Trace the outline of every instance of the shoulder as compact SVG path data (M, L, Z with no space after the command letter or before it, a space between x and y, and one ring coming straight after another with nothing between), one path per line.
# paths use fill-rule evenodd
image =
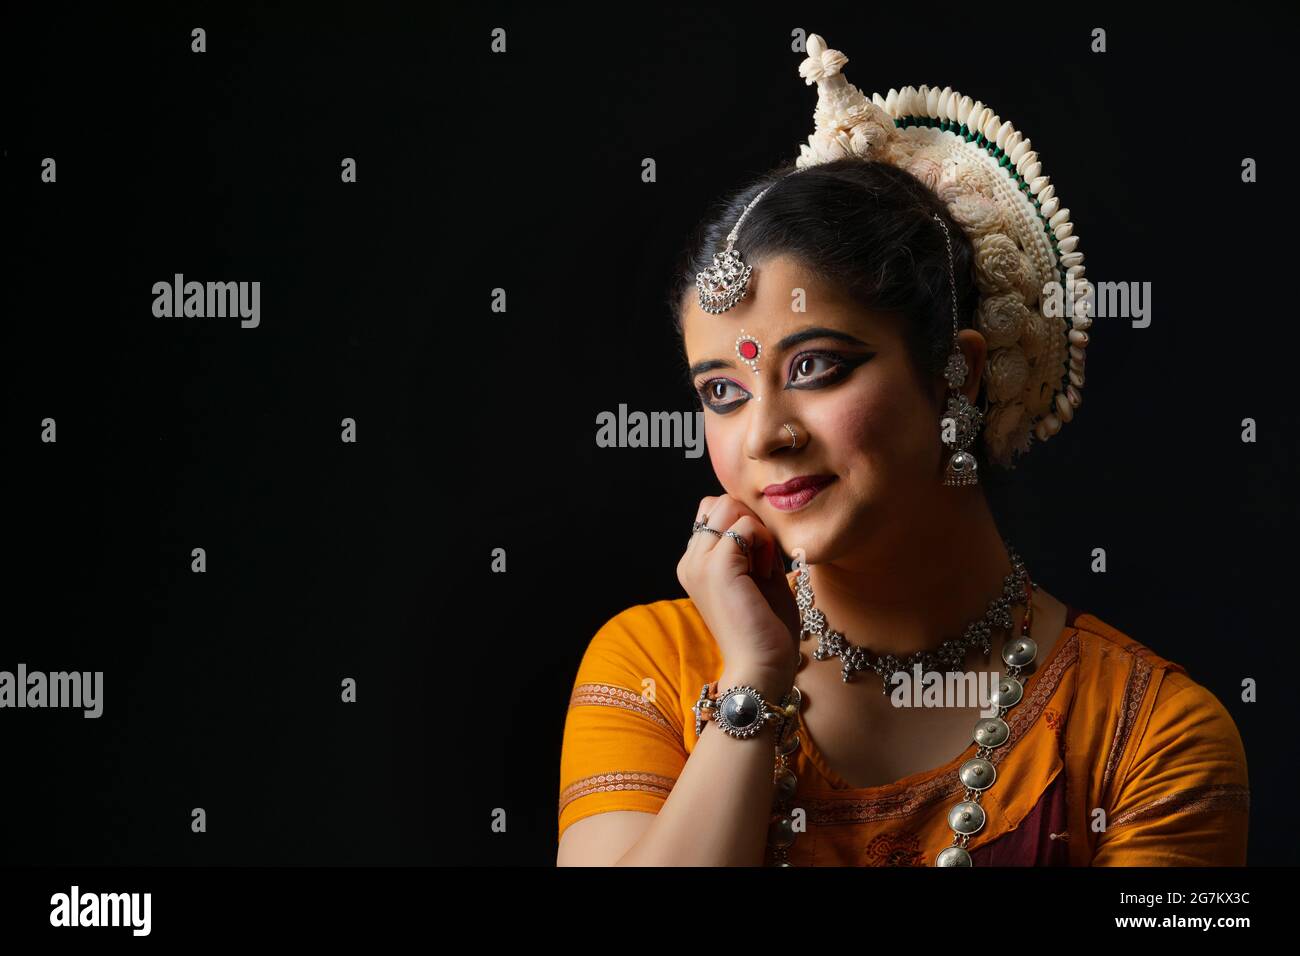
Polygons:
M1096 731L1110 736L1105 778L1118 782L1150 761L1190 771L1196 766L1216 779L1245 785L1245 752L1235 721L1221 700L1211 690L1194 679L1184 667L1091 614L1079 613L1070 620L1078 645L1079 670L1076 705Z
M1079 638L1081 652L1086 651L1097 660L1098 665L1108 670L1132 668L1139 663L1153 669L1186 672L1182 666L1162 656L1152 649L1093 614L1071 608L1067 626L1075 631Z
M1085 806L1105 810L1103 830L1093 839L1091 865L1155 866L1240 865L1245 863L1250 804L1248 772L1243 742L1226 704L1180 665L1090 614L1081 614L1070 623L1079 652L1078 684L1072 710L1071 735L1080 774L1087 778Z
M1135 710L1147 697L1158 696L1163 703L1180 696L1180 705L1210 711L1223 708L1214 694L1191 677L1185 667L1090 613L1072 610L1067 628L1078 642L1077 654L1080 665L1080 688L1082 692L1117 699L1129 710Z
M678 660L690 653L694 646L712 638L697 609L689 598L679 598L632 606L616 614L597 630L588 647L588 652L641 658L652 657L659 661Z
M720 669L722 662L720 651L697 609L689 598L679 598L632 606L614 615L591 638L580 665L574 685L605 682L641 691L649 678L662 690L670 689L677 694L689 688L692 703L700 689L691 685L716 678L715 670Z
M1075 642L1078 665L1079 693L1093 706L1109 699L1124 710L1134 711L1153 689L1158 689L1167 680L1177 681L1178 686L1194 685L1183 666L1164 656L1093 614L1070 608L1066 638Z

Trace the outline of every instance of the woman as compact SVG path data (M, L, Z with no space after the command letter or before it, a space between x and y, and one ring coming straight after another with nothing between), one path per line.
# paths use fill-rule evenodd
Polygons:
M724 493L701 500L677 574L689 597L634 607L616 616L593 637L576 678L565 728L560 797L559 865L1243 865L1249 797L1243 746L1230 714L1180 666L1043 590L996 528L980 480L1063 427L1079 405L1090 310L1077 302L1071 329L1045 305L1052 280L1069 289L1083 276L1079 253L1027 140L960 93L909 89L873 103L843 80L844 56L812 35L800 74L819 87L818 126L798 161L751 184L699 232L671 299L703 412L711 461ZM954 696L962 675L995 672L993 700ZM796 556L796 571L786 575L782 554Z

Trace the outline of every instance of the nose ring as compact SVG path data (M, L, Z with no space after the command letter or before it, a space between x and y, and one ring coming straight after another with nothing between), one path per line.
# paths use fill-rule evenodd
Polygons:
M798 446L798 436L793 426L787 423L782 426L791 434L791 449L796 449Z

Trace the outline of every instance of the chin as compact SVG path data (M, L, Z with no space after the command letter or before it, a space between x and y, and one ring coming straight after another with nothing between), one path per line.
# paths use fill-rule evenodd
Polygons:
M842 539L847 529L838 521L827 518L806 521L790 520L793 516L783 516L786 520L772 530L783 552L792 558L796 550L802 550L806 564L818 564L831 560L842 551Z
M832 562L854 551L858 543L869 534L873 523L867 515L856 509L852 511L833 505L828 508L787 513L775 512L768 526L785 554L792 556L795 549L802 549L807 564L820 564Z

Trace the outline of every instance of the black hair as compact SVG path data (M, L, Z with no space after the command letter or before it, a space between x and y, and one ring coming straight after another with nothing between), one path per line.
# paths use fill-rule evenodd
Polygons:
M680 340L685 296L694 294L696 274L707 269L747 205L762 189L769 189L742 222L735 245L749 265L778 256L790 257L817 279L835 286L868 311L900 314L905 321L904 338L913 369L924 382L942 373L952 348L952 296L944 230L932 217L941 215L951 237L959 329L972 326L978 298L973 247L964 230L951 217L943 200L912 174L888 163L846 157L796 171L793 162L769 171L721 203L696 228L673 273L667 301ZM972 448L981 474L986 468L982 438Z

